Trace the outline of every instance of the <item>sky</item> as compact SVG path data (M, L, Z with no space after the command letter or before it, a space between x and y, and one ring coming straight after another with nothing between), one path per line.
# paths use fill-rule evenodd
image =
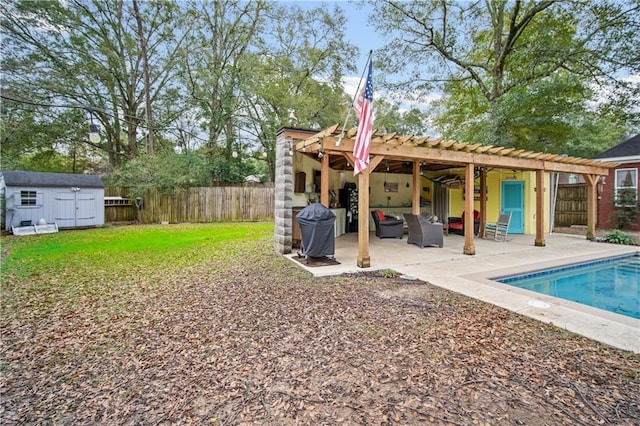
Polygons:
M349 23L345 29L344 35L346 40L356 46L359 50L359 56L354 59L357 73L345 76L343 83L346 93L351 96L355 96L358 86L366 68L369 53L372 49L375 61L376 50L381 49L385 44L383 37L376 33L376 29L368 21L369 16L373 14L373 2L359 2L343 0L324 1L328 4L339 4L344 11ZM437 92L421 97L427 103L407 99L402 96L394 96L374 86L374 99L382 97L389 101L399 102L400 110L407 110L413 107L425 110L430 106L430 102L441 97ZM323 1L296 0L302 5L314 5L310 7L322 6ZM376 72L375 66L373 72L375 82Z
M368 23L368 17L373 11L373 7L371 3L360 4L353 1L341 0L326 1L292 0L302 7L314 8L320 7L324 4L332 5L337 4L343 9L348 20L348 24L344 30L345 39L359 49L359 56L354 60L357 73L345 77L344 82L345 90L350 96L354 96L359 82L365 69L368 55L370 50L375 50L380 48L385 44L383 39L377 35L373 26Z
M345 39L359 49L359 56L354 59L358 72L344 77L343 82L346 94L354 98L359 83L365 68L369 51L373 49L375 59L375 51L383 47L385 43L384 39L376 33L375 29L368 21L369 16L373 14L373 0L360 1L348 0L327 0L323 1L309 0L281 0L295 2L302 7L314 8L329 5L338 4L343 10L349 23L344 30ZM402 99L402 96L394 96L377 88L374 83L374 101L376 97L382 97L399 101L401 109L408 109L412 107L417 107L424 111L430 107L430 102L441 98L441 94L436 92L422 95L421 99L426 102L419 102L414 100ZM640 81L640 75L623 75L619 78L634 81ZM374 67L374 82L376 77L376 71Z

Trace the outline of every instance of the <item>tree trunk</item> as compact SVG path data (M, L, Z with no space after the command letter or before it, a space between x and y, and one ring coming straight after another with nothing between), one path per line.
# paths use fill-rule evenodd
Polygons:
M145 98L146 106L147 134L146 138L147 142L147 154L154 155L154 135L152 111L152 105L150 93L151 92L150 85L149 69L146 38L145 40L143 31L142 20L139 10L137 0L133 0L132 3L134 8L137 25L139 40L140 38L142 60L143 62L144 86Z

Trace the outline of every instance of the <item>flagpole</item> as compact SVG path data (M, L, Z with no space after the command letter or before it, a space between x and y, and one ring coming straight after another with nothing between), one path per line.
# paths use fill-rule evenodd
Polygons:
M364 78L364 75L367 71L369 63L372 59L373 50L370 50L368 57L356 90L355 94L352 99L351 105L348 109L343 126L342 127L340 135L338 139L335 144L336 147L340 146L345 132L345 128L347 124L352 109L353 109L355 101L358 95L360 90L361 84Z

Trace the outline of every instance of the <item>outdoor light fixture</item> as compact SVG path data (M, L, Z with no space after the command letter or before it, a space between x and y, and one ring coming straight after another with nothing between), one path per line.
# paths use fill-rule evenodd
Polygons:
M268 154L267 153L266 151L262 153L262 157L266 159Z
M237 158L238 156L238 152L235 150L232 151L232 156L233 158Z
M93 122L93 110L89 109L90 118L89 135L89 141L96 144L100 142L99 126Z
M99 128L97 124L91 123L90 126L89 136L89 140L93 143L99 143L101 139L100 136L99 132Z

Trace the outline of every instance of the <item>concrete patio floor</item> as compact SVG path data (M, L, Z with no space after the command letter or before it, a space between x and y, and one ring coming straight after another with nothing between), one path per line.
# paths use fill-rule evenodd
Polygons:
M640 252L640 247L591 242L583 236L563 234L545 234L546 247L534 247L534 236L510 235L507 243L475 238L476 256L463 255L464 237L457 235L444 236L444 248L432 247L420 248L407 242L406 234L403 239L378 239L374 233L370 233L370 268L357 268L358 241L356 233L343 235L335 240L335 257L339 265L309 267L291 259L298 265L316 276L334 275L346 273L390 269L402 274L409 275L437 286L475 298L559 327L603 343L622 349L640 353L640 320L580 304L494 282L492 278L612 256ZM296 256L295 250L288 258Z

